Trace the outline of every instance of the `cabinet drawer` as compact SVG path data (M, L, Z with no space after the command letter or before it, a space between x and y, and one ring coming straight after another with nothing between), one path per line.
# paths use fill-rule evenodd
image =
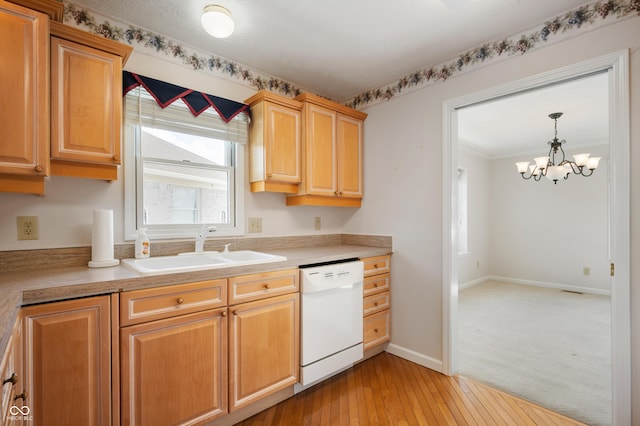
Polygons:
M363 321L364 334L363 338L364 342L364 349L365 351L373 347L388 341L390 340L390 310L386 310L381 312L365 317Z
M295 292L299 290L299 273L298 269L284 270L247 275L229 278L229 305L247 301L255 300L267 297Z
M226 305L227 280L223 279L213 280L148 289L123 292L120 297L120 319L121 327L153 320L172 317L219 307Z
M364 298L363 311L364 316L370 315L390 308L390 291L386 291L381 293L368 296Z
M364 262L364 277L385 273L390 273L390 255L386 255L382 256L378 256L360 259Z
M368 296L374 294L389 290L390 288L390 273L385 274L369 277L364 278L363 294L364 296Z

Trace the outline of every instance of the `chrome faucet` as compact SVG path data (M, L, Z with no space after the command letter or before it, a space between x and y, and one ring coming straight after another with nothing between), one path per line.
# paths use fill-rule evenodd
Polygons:
M205 241L210 232L214 232L217 230L216 226L212 225L203 224L196 235L195 242L195 253L202 253L203 251Z

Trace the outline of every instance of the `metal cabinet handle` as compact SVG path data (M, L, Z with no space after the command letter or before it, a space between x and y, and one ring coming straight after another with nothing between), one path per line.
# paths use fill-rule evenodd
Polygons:
M27 398L28 395L27 390L22 390L24 391L20 394L16 394L13 399L15 401L22 398L23 402L26 402Z
M10 383L15 386L18 381L18 376L15 372L8 378L3 380L3 387L6 383Z
M178 297L176 301L178 305L179 304L183 304L184 303L184 299L182 297Z

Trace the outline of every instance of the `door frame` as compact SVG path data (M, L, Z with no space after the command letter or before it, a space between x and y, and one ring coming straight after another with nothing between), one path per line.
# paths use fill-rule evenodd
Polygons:
M458 165L458 126L457 109L486 100L500 97L605 70L609 72L609 91L610 141L609 146L610 162L609 185L609 252L610 262L615 265L615 275L611 277L612 400L613 424L631 424L631 371L630 258L630 191L629 56L629 50L623 50L495 87L445 101L443 105L443 319L443 373L450 375L456 374L458 366L457 351L458 262L457 257L457 187L455 175Z

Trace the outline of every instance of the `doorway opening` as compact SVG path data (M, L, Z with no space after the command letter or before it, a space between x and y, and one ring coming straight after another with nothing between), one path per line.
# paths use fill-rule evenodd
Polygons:
M630 325L629 302L630 283L629 234L629 167L628 163L629 141L628 52L624 51L577 64L547 73L445 102L443 106L443 218L444 222L443 249L444 340L443 367L446 374L455 374L458 370L458 359L457 344L459 275L457 238L458 222L458 184L457 173L459 162L458 110L463 107L573 79L598 72L607 71L609 76L608 82L610 106L609 150L608 217L608 257L615 266L616 275L611 277L611 308L612 424L629 424L631 415L630 394Z

